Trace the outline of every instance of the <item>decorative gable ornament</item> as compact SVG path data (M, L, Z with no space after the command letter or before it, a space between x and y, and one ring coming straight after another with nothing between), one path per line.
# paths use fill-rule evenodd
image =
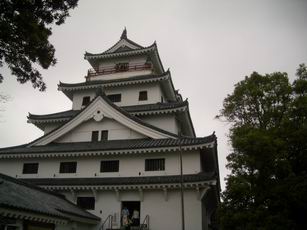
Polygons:
M102 121L102 120L104 117L103 113L99 110L97 110L93 116L93 119L98 122Z

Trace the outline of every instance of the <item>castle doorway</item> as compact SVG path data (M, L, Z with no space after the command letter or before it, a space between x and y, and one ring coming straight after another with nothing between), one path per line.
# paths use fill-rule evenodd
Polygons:
M127 223L126 221L128 221L131 225L132 226L139 226L140 224L140 201L123 201L122 203L121 220L121 224L122 226L126 224ZM126 217L124 216L127 216L128 220L126 220Z

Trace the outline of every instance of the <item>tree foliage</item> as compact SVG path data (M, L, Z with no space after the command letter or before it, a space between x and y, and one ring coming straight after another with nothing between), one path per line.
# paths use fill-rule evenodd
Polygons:
M291 85L286 73L276 73L261 75L255 72L236 85L233 93L225 98L219 117L224 118L232 124L229 137L232 145L232 151L227 158L228 162L227 167L232 171L226 180L226 188L222 195L223 200L219 210L219 218L221 229L258 229L307 229L307 108L307 68L303 63L298 68L296 79Z
M55 64L56 60L54 56L55 50L53 46L48 40L53 31L50 26L54 24L59 25L63 24L67 16L69 16L69 10L77 6L78 0L0 0L0 66L2 68L4 61L10 69L12 74L16 76L18 82L23 83L30 81L34 88L38 88L40 91L44 91L46 86L39 71L34 66L38 65L45 69ZM0 84L3 80L3 77L0 73Z

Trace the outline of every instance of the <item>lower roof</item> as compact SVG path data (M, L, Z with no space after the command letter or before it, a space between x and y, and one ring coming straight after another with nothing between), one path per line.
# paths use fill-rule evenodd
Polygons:
M18 211L22 211L38 213L44 215L51 217L56 217L61 219L70 220L72 216L76 218L80 218L80 217L92 220L99 221L100 218L80 208L74 204L67 200L63 196L29 184L14 178L5 175L0 173L0 208L4 208L11 209Z
M182 138L174 139L170 138L158 139L135 139L115 140L111 140L96 142L81 142L59 143L51 143L46 145L36 146L32 146L24 145L5 148L0 149L0 155L11 154L19 154L23 153L27 154L38 153L54 153L61 152L100 151L132 150L163 148L168 148L182 146L180 147L192 146L203 146L215 144L216 137L213 133L212 135L200 138Z
M44 186L50 186L54 185L55 186L66 185L70 186L77 185L84 185L89 186L98 185L102 186L107 185L129 185L152 184L163 184L180 183L181 177L180 175L174 175L170 176L151 176L143 177L145 176L135 177L109 177L105 178L101 177L87 178L41 178L21 179L24 181L32 183L37 185ZM216 179L217 177L215 172L203 172L196 174L189 174L183 175L183 182L187 183L192 182L200 182L212 180Z
M160 111L169 110L173 110L187 106L187 101L184 101L180 102L162 103L148 104L140 105L126 106L120 107L124 110L128 112L133 114L137 113L146 112ZM68 110L66 111L49 114L39 115L33 114L29 114L28 118L30 122L40 121L49 120L63 119L67 118L71 118L81 111L79 110Z

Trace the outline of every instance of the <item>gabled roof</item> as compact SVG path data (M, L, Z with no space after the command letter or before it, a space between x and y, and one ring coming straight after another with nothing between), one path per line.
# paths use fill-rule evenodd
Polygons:
M100 218L80 208L74 204L67 200L66 200L64 196L46 190L13 178L0 173L0 208L4 208L12 210L30 212L36 213L42 215L49 217L54 217L66 220L68 221L83 218L88 219L96 223L100 221Z
M102 53L110 53L126 51L135 49L140 48L144 48L144 47L140 45L129 39L128 40L127 33L126 27L123 31L119 41L111 47Z
M196 136L192 122L190 116L187 99L186 101L176 102L163 103L149 104L140 105L126 106L120 107L124 110L132 115L139 116L152 115L161 114L180 113L182 118L188 126L192 127L185 127L185 130L189 129L190 136ZM44 131L46 124L51 123L59 123L64 122L69 120L78 113L81 111L79 110L69 110L66 111L50 114L41 115L29 114L27 118L28 118L28 122L33 124Z
M97 67L97 60L110 59L122 57L136 56L141 55L149 55L153 63L157 68L158 69L156 69L158 73L163 73L164 69L161 61L159 55L157 47L156 42L155 42L151 45L147 47L143 47L127 38L127 33L126 29L125 29L122 34L120 39L117 43L107 50L101 53L97 53L97 54L86 52L84 56L84 59L88 60L94 69L96 65Z
M214 147L216 140L216 136L213 134L208 136L200 138L186 138L173 139L169 138L159 139L140 139L118 140L111 140L99 142L84 142L62 143L51 143L46 145L38 146L32 146L28 147L24 145L0 149L0 155L25 153L26 154L52 153L56 153L58 152L62 153L66 152L68 153L79 152L89 152L98 151L102 152L106 151L109 153L113 151L118 153L121 152L125 153L128 152L134 152L139 153L138 149L139 150L153 151L156 149L160 149L160 151L174 148L178 149L180 145L183 150L195 149L210 148Z
M77 126L83 122L93 118L97 121L101 120L105 117L113 119L125 126L129 128L150 138L156 139L161 138L177 138L177 135L166 131L146 123L134 116L133 116L110 101L104 93L101 93L88 105L68 121L61 125L57 128L43 136L34 141L29 144L29 146L36 145L44 145L54 141L70 131Z
M156 43L153 43L153 44L147 47L137 48L138 49L125 50L121 50L117 52L104 52L96 54L91 53L87 52L85 53L84 58L89 61L89 60L94 59L108 59L120 57L131 56L143 54L147 54L154 51L157 51L157 48Z
M119 41L117 42L111 47L105 51L101 53L97 54L93 54L89 53L86 52L85 57L88 56L95 56L104 54L108 54L128 51L139 49L144 49L144 47L140 45L129 39L128 40L127 33L126 27L123 31Z

